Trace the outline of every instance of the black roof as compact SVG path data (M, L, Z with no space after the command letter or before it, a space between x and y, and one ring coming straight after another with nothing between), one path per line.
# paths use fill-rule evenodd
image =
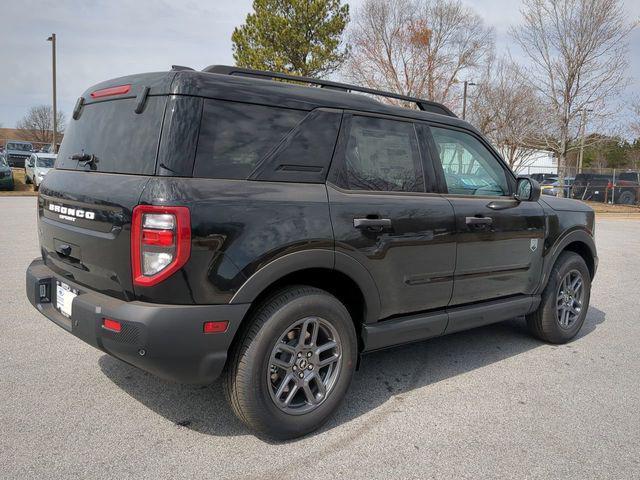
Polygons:
M82 96L85 104L100 101L91 98L91 92L112 86L126 84L132 84L130 93L121 97L134 97L146 87L150 88L149 95L162 95L171 94L195 96L305 110L311 110L317 108L333 108L389 115L461 126L468 129L475 130L466 122L457 118L448 108L435 102L344 84L301 77L292 77L298 82L320 84L321 88L281 81L276 81L271 78L288 77L280 74L222 66L209 67L201 72L184 67L175 67L172 71L137 74L106 81L91 87ZM399 107L383 103L366 94L389 96L418 104L423 110ZM367 94L352 93L356 91Z

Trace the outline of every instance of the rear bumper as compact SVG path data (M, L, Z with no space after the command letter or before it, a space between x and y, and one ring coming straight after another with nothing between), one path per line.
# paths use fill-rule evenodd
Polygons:
M209 384L220 375L226 362L227 352L242 319L249 308L249 304L223 305L171 305L124 301L91 291L55 274L39 259L35 259L26 271L26 288L29 301L41 313L56 324L87 343L113 356L162 378L183 383ZM66 317L56 309L56 279L78 290L79 294L73 300L71 318ZM227 320L230 325L225 333L203 334L204 321ZM122 328L120 334L103 329L102 324L104 317L120 321ZM47 298L41 298L41 285L45 285Z

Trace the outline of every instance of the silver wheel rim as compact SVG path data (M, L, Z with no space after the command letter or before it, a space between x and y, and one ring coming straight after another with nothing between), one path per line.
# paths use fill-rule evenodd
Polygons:
M556 308L557 320L561 328L567 329L572 327L576 322L580 316L582 311L585 293L583 275L577 270L570 270L563 278L558 289Z
M327 320L311 315L295 322L280 335L272 350L266 374L267 385L273 402L280 410L293 415L305 414L319 407L328 397L335 384L340 372L342 354L341 341L335 328Z

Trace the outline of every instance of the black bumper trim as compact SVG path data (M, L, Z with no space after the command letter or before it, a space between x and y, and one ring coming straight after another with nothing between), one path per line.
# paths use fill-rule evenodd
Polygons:
M26 288L29 301L39 312L58 325L89 344L113 356L162 378L183 383L207 384L215 380L221 373L226 362L227 352L242 320L251 304L199 305L176 305L145 303L136 301L128 302L89 290L55 274L41 259L35 259L26 271ZM71 318L67 318L56 309L56 279L68 284L79 291L79 295L73 299ZM214 320L226 320L230 323L226 332L217 334L203 334L203 322ZM123 331L119 334L102 329L103 317L121 321ZM50 302L40 302L40 284L49 285Z

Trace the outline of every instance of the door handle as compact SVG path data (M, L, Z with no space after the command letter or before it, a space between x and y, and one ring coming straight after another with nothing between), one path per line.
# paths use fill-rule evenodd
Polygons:
M373 219L367 218L355 218L353 221L354 228L359 229L368 229L377 231L381 231L385 229L390 229L392 224L391 219L385 219L377 218Z
M494 220L490 217L477 217L473 216L475 217L466 217L466 224L470 226L488 225L492 225L493 221Z

